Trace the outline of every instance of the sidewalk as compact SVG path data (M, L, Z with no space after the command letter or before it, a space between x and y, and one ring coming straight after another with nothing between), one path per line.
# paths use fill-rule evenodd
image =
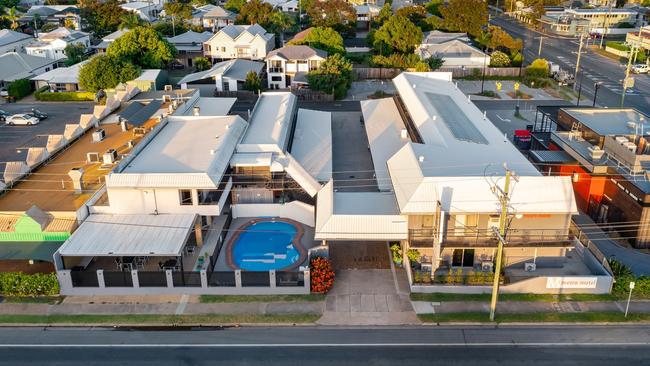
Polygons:
M626 304L626 301L574 301L554 302L532 301L502 301L498 303L498 309L499 313L517 314L540 313L575 313L598 312L619 312L624 313ZM413 307L418 314L467 313L484 312L489 313L489 302L471 301L455 301L439 302L413 301ZM629 313L650 313L650 301L631 301Z
M501 100L516 100L506 93L514 93L514 86L516 82L511 80L504 80L500 81L494 80L485 80L484 87L484 91L492 91L499 95ZM470 99L477 100L495 100L493 98L476 95L481 92L482 80L457 80L458 87L464 94L472 94ZM522 83L520 83L520 91L533 97L527 100L557 100L558 98L551 95L542 89L530 88ZM497 91L497 82L501 83L502 85L501 91Z

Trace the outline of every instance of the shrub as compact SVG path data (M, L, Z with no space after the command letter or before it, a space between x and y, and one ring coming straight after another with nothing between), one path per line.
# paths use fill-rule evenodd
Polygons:
M490 61L490 66L495 67L507 67L511 65L511 61L509 56L503 52L499 51L496 51L491 54Z
M514 66L519 66L522 64L523 60L523 56L521 52L517 52L512 54L511 55L511 65Z
M95 94L91 92L84 92L80 91L74 92L50 92L46 90L41 92L40 89L35 94L36 99L42 101L94 101Z
M381 55L373 56L371 60L371 65L377 67L394 68L405 69L412 68L416 68L417 64L421 62L419 57L415 54L399 54L395 53L388 56L383 56Z
M523 82L526 86L533 88L544 88L552 86L552 83L550 79L545 77L544 78L540 77L533 77L528 76L524 77Z
M620 51L628 52L630 49L628 46L621 42L613 41L607 41L606 43L606 47L614 49Z
M26 274L19 272L8 272L6 273L0 273L0 293L6 296L48 296L57 295L59 292L59 285L56 275L52 273L46 274Z
M545 78L549 76L549 66L547 60L538 58L533 61L526 69L526 76L536 78Z
M390 248L392 255L393 262L397 264L401 264L403 260L402 252L401 247L399 244L393 244Z
M334 283L335 274L329 260L325 258L317 257L312 260L310 264L311 292L314 293L326 293L330 290Z
M7 89L9 95L17 99L22 98L30 94L33 90L33 85L31 81L27 79L20 79L10 83Z

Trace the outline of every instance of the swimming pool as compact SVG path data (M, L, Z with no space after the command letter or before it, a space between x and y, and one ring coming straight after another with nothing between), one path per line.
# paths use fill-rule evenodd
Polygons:
M240 232L233 240L229 249L230 253L231 267L253 271L261 271L276 270L291 267L302 258L300 239L301 230L294 224L283 220L265 219L256 219L239 228Z

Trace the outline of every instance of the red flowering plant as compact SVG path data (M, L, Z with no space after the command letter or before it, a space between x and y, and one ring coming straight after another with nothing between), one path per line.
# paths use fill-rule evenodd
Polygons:
M311 293L327 293L331 288L333 286L335 274L332 268L331 263L327 258L317 257L311 260L310 267L311 289Z

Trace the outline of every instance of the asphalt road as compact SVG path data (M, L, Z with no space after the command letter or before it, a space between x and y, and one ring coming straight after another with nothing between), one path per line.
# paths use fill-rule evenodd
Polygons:
M650 359L649 326L576 327L572 326L498 327L484 327L346 328L300 327L260 328L238 328L164 331L160 329L148 330L97 328L1 328L0 333L0 365L266 365L468 365L643 365Z
M601 82L602 86L598 88L597 105L612 107L619 107L621 102L622 84L625 74L626 65L596 53L584 46L580 64L581 71L585 73L582 82L582 94L592 100L594 95L594 86L595 82ZM575 69L579 43L577 39L560 38L547 35L544 35L541 57L558 64L563 69L573 73ZM524 48L525 59L529 62L538 57L540 33L530 30L514 20L505 16L492 16L491 24L500 26L512 35L524 40ZM627 91L624 106L633 107L645 113L650 113L650 75L637 75L631 74L635 79L635 87ZM593 103L584 103L590 106ZM580 81L581 75L576 80Z

